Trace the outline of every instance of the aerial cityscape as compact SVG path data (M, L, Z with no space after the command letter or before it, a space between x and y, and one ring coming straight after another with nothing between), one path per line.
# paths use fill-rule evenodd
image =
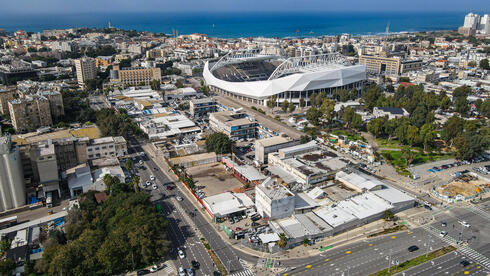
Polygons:
M401 275L490 275L490 7L486 1L415 1L403 4L385 0L337 2L315 0L295 1L192 1L117 1L7 0L0 11L0 275L153 275L198 276Z

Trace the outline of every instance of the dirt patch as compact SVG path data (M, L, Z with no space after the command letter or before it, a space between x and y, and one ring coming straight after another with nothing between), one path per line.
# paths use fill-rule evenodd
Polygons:
M454 197L458 195L463 195L461 196L467 197L475 194L490 186L490 183L487 182L477 177L469 175L464 175L459 177L453 181L448 184L437 187L436 190L439 194L447 195L450 197Z

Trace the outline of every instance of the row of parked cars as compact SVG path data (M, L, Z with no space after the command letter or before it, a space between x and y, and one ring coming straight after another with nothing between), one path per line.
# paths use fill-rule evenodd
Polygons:
M454 167L476 163L487 161L489 160L488 156L480 156L482 157L478 157L471 160L465 160L447 164L439 166L435 166L432 168L427 171L429 171L434 173L437 172L441 171Z

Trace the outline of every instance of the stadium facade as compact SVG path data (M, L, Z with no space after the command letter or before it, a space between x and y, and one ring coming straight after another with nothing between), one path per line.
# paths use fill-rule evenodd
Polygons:
M268 100L275 95L279 104L285 100L298 104L302 97L309 106L309 98L311 94L325 92L330 96L338 89L350 90L354 88L360 90L366 79L366 65L352 65L341 55L337 53L285 58L273 55L260 54L260 50L241 50L232 52L224 56L218 61L214 63L207 62L204 67L203 76L206 83L213 92L230 97L260 105L266 105Z

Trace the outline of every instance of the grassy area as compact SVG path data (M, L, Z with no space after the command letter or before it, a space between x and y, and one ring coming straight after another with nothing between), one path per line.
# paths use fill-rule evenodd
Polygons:
M403 225L397 225L391 228L385 229L383 231L375 233L369 235L369 237L374 237L386 234L393 233L400 231L407 230L408 228L407 226Z
M378 276L393 275L399 273L403 271L419 265L444 255L457 249L452 246L447 246L445 247L429 253L427 256L425 254L406 261L397 265L391 267L390 272L386 269L370 275L371 276Z
M329 133L339 136L338 135L346 136L349 140L355 141L359 141L358 140L366 142L365 138L361 136L350 132L345 130L334 130Z
M224 266L221 261L215 253L210 247L210 246L204 238L201 238L201 241L211 257L221 275L228 275L226 268Z
M398 173L402 175L410 175L410 173L407 169L406 161L402 154L401 150L382 150L381 153L388 163L395 167ZM411 164L416 165L438 160L447 159L455 156L452 154L435 153L429 154L427 153L415 152L415 157L413 163Z

